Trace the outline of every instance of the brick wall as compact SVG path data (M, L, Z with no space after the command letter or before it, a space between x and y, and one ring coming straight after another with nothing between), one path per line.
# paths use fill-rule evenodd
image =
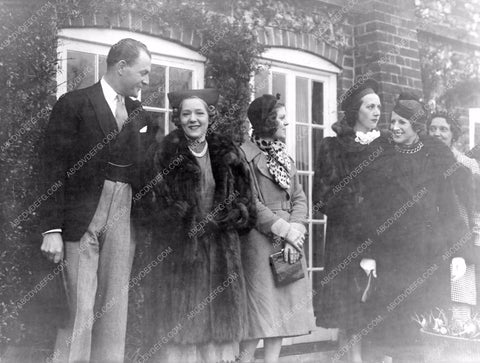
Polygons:
M412 91L421 94L422 90L417 32L415 26L414 1L410 0L400 3L384 0L373 0L362 2L357 14L352 14L356 19L354 27L355 55L355 76L370 73L373 78L379 82L379 89L384 111L381 120L384 122L388 122L390 112L393 107L396 96L403 91Z
M130 12L125 14L121 17L117 15L115 16L99 13L81 15L74 17L70 17L64 22L64 27L94 27L105 28L124 29L154 36L165 39L181 44L192 49L199 50L201 45L201 38L191 29L180 26L168 29L160 27L157 22L152 21L153 16L143 16Z

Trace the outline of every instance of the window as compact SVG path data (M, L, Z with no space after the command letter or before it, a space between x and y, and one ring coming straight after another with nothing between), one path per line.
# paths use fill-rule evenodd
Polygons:
M469 111L469 149L471 149L480 144L480 108L470 108Z
M337 74L340 70L335 66L318 57L300 51L276 48L270 48L262 57L265 63L269 65L265 70L256 75L253 80L255 98L267 93L280 96L280 101L286 105L287 117L290 123L287 128L287 147L290 155L294 158L308 203L308 245L306 245L307 263L314 287L320 284L318 271L323 271L323 260L325 241L326 217L319 212L314 213L312 203L312 193L315 162L319 145L324 136L334 136L333 132L330 127L336 120L337 109L336 100L336 80Z
M59 32L59 69L57 75L57 97L70 90L85 88L99 81L106 71L106 57L111 46L122 38L132 37L146 44L152 54L152 66L148 88L144 88L139 96L143 103L145 109L151 114L154 124L158 128L156 133L158 141L175 127L170 121L170 109L167 96L168 92L194 88L203 88L205 58L198 53L180 45L150 36L119 30L82 28L84 29L64 29Z

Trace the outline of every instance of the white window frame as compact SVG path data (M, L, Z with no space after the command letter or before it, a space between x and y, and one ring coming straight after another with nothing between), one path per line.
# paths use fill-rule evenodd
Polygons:
M58 54L59 60L56 79L57 83L57 98L67 92L67 51L77 51L91 53L96 55L94 75L95 80L99 80L98 73L98 55L107 56L109 50L112 45L124 38L133 38L145 44L152 55L152 64L170 67L180 68L192 71L192 89L200 89L204 87L204 71L206 59L203 55L182 45L152 36L123 30L91 28L68 28L59 30L58 37ZM144 106L145 110L155 112L162 112L168 115L170 111L168 102L167 93L165 92L164 108ZM165 134L170 133L168 119L165 123ZM165 84L169 84L169 72L166 72Z
M473 149L476 145L475 144L475 137L476 125L480 124L480 108L470 108L469 111L469 150Z

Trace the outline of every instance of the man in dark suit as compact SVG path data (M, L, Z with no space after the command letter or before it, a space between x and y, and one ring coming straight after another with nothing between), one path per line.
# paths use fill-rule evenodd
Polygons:
M63 362L123 362L124 355L128 299L128 286L135 247L134 240L131 236L130 219L132 204L132 192L141 187L140 170L144 153L140 131L147 125L147 116L140 103L130 98L138 96L140 90L148 84L151 65L151 55L145 45L133 39L124 39L112 46L107 57L107 72L100 82L90 87L70 92L62 96L53 108L47 130L44 156L47 185L61 184L61 188L51 195L44 204L44 230L41 250L45 256L56 263L65 258L69 306L71 318L66 327L58 332L54 359Z

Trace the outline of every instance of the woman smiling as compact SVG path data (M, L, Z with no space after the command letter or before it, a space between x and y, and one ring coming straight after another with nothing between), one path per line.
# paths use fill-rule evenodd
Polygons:
M244 162L241 154L230 138L215 133L211 127L215 121L215 106L219 96L217 91L209 89L175 92L167 94L173 109L172 118L178 129L173 131L154 147L151 159L151 180L155 180L152 213L152 244L157 255L170 248L172 253L153 270L155 284L154 299L150 302L154 312L152 346L162 346L155 356L156 361L189 363L227 361L234 360L238 345L247 327L245 282L242 268L239 233L248 232L254 223L255 211L248 168Z
M443 112L437 112L432 115L427 124L428 131L430 135L440 140L451 149L459 165L452 171L451 176L456 182L455 184L456 198L461 214L473 235L471 240L467 243L473 243L472 249L473 255L469 256L471 264L467 266L464 258L454 265L461 271L451 270L455 278L452 281L452 301L459 303L454 306L454 310L468 312L463 314L465 317L470 315L470 305L478 305L478 298L480 288L478 284L479 276L478 265L480 261L478 256L480 248L480 215L478 202L480 191L480 169L477 161L467 156L458 150L454 145L461 135L461 128L457 121L449 113Z
M454 258L462 254L463 244L457 248L451 248L468 232L467 227L460 217L455 199L454 184L453 178L448 178L448 170L455 166L455 159L447 146L437 139L425 134L427 115L426 109L416 96L411 94L401 94L398 99L391 114L390 129L392 136L391 144L384 146L384 151L375 163L369 178L372 182L372 195L368 198L372 204L377 226L376 235L372 253L376 260L378 279L378 310L385 318L382 337L391 337L390 343L396 344L411 343L417 338L419 330L411 321L411 317L416 313L428 312L437 306L441 307L449 304L449 266L451 261L454 270L460 270L461 259ZM398 296L402 296L402 302L398 304Z

